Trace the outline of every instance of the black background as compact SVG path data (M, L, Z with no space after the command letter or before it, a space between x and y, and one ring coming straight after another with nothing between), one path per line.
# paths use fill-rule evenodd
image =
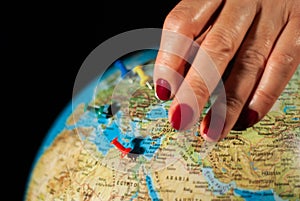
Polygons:
M1 174L7 174L8 181L5 186L14 193L5 193L12 200L23 200L29 174L32 168L32 164L43 139L60 113L71 100L74 80L82 63L92 50L106 40L120 33L139 28L162 28L165 17L179 1L163 1L150 1L112 2L100 1L96 4L63 5L45 4L26 5L10 6L11 11L3 16L4 22L1 26L1 49L2 55L1 60L2 104L2 114L5 118L5 125L3 125L2 158L2 167L8 168ZM12 198L17 195L16 199Z

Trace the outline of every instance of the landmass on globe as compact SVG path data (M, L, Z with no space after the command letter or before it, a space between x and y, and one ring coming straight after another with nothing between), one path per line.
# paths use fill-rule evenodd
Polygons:
M44 200L82 200L86 201L101 200L126 200L130 201L139 200L191 201L210 200L219 201L224 200L300 200L300 70L298 69L269 113L258 123L244 131L231 131L227 137L212 147L208 146L199 133L199 125L194 126L191 130L183 132L175 131L168 122L168 110L171 101L161 101L156 98L151 80L156 51L144 50L118 60L104 76L98 80L90 97L90 101L78 103L67 115L63 122L58 123L63 127L53 136L47 138L49 143L42 146L29 179L25 200L29 201ZM134 71L135 66L125 69L133 61L140 61L139 67Z

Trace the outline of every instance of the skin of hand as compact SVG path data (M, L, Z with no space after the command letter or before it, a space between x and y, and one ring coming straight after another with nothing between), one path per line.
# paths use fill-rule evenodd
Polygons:
M187 0L183 0L178 3L167 16L164 22L160 48L155 62L153 79L155 86L156 96L162 100L172 100L169 112L169 121L175 130L188 130L199 121L201 135L208 141L216 142L225 138L231 130L243 130L252 126L264 117L274 104L291 78L300 63L300 0ZM210 100L219 83L224 87L224 95L218 95L215 101ZM199 118L208 100L212 102L212 106L203 119Z

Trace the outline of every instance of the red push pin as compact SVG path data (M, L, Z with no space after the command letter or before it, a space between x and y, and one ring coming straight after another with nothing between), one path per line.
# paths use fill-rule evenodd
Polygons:
M117 137L115 138L110 142L113 144L122 152L122 158L131 151L131 148L126 148L118 141Z

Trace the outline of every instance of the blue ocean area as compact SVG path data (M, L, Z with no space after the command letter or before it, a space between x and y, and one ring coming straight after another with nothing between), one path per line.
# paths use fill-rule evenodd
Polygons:
M256 190L258 191L250 190L238 189L234 189L235 196L236 195L241 196L243 198L247 201L254 201L252 200L259 201L278 201L278 199L275 199L274 194L272 190Z
M147 118L153 120L159 119L162 118L167 118L168 116L168 112L165 108L164 110L164 107L153 107L146 115Z
M226 194L229 190L235 188L236 186L235 182L225 183L220 182L215 176L213 172L213 169L209 167L206 167L202 169L202 172L212 191L214 195L222 195Z
M226 194L229 190L233 189L236 196L240 196L241 197L247 201L286 201L279 197L272 189L264 190L254 190L242 189L237 187L235 182L233 181L229 183L224 183L219 181L215 176L212 168L208 167L206 169L206 167L202 169L202 172L204 176L209 184L209 186L214 195L222 195Z
M152 201L159 201L159 197L156 190L155 190L152 180L151 176L147 175L146 178L146 183L149 191L149 195Z
M138 122L130 122L133 127L130 132L124 133L121 132L119 125L115 122L113 122L110 126L106 128L103 132L104 135L110 143L113 139L117 138L120 143L125 147L127 148L131 148L134 154L143 154L143 156L149 160L150 159L151 159L161 145L161 138L152 139L150 136L144 137L143 138L138 135L138 136L135 135L135 131L137 126Z
M138 190L130 199L130 201L134 201L138 196Z
M104 155L106 155L109 150L109 149L113 147L108 139L102 134L102 130L100 130L99 123L99 119L95 112L90 111L86 111L84 115L76 122L76 124L70 126L66 126L66 129L82 128L87 127L93 127L95 132L92 135L88 136L82 135L78 133L81 139L84 140L86 139L95 144L100 152ZM103 124L107 124L108 120L105 118L101 118L101 120L100 120Z
M116 66L112 65L107 67L106 71L98 77L94 75L97 78L89 80L89 81L81 90L76 93L70 101L53 121L52 125L46 134L37 152L32 165L32 169L36 166L37 162L48 148L49 148L59 134L66 129L71 129L76 127L85 126L91 126L96 129L94 134L93 132L93 136L88 136L90 141L96 144L100 152L105 155L109 149L114 147L110 142L111 139L116 136L120 136L119 130L112 127L114 132L107 132L106 130L107 135L105 136L96 125L102 124L106 124L106 122L102 121L97 124L97 120L92 112L86 114L85 118L81 118L81 120L75 125L67 125L66 122L76 107L80 104L86 104L90 103L93 98L95 92L95 88L99 85L99 80L105 80L112 74L113 74L119 70ZM124 64L129 67L135 67L133 66L144 64L156 58L157 53L157 49L147 49L149 50L144 50L139 53L132 54L128 57L123 57ZM28 177L28 183L32 176L32 170ZM123 142L120 137L120 142L126 146L128 142ZM146 151L151 146L142 145L145 146ZM133 139L132 135L128 140ZM44 135L43 133L40 135Z
M161 145L161 138L157 138L153 139L151 137L147 136L146 139L145 137L141 143L141 146L145 149L144 156L149 160L151 159Z
M65 128L71 130L75 128L86 127L92 127L96 130L99 125L99 120L95 112L91 111L86 111L76 123L72 125L66 125ZM108 120L104 118L100 120L104 124L108 123Z
M118 68L113 65L108 68L106 72L92 80L80 91L74 96L72 100L68 103L64 109L58 116L53 123L46 135L41 145L41 146L36 155L35 160L33 163L33 168L37 161L48 147L50 146L58 134L64 130L66 125L66 121L73 111L79 104L83 103L87 104L92 100L95 90L98 85L100 80L104 80L110 75L118 71ZM157 54L157 50L151 49L148 50L144 50L140 53L135 54L123 59L126 66L133 67L142 63L145 63L155 58Z
M58 134L62 132L66 127L66 122L69 117L72 113L74 108L80 104L81 103L87 103L91 101L92 95L94 91L94 89L98 81L99 80L95 79L88 85L75 97L69 102L61 113L60 113L45 137L37 154L33 163L33 167L37 161L48 147L50 146Z
M110 143L115 139L125 148L131 148L134 152L134 154L142 154L149 160L151 159L161 145L161 138L153 139L149 136L142 138L140 136L136 136L136 130L138 130L138 126L139 122L130 122L131 127L128 132L124 133L120 130L120 126L118 121L113 120L111 121L103 116L97 116L96 112L90 111L86 111L76 123L77 124L67 126L64 128L70 129L89 127L94 128L94 132L91 136L82 135L78 133L82 140L88 140L96 145L99 151L105 156L109 150L115 146ZM122 117L122 111L118 111L115 115L118 117ZM101 128L100 124L106 126L105 129Z
M120 137L121 135L121 134L118 124L117 125L114 121L109 127L107 127L103 130L103 134L109 142L110 142L116 138L117 138L120 143L125 147L129 146L127 145L129 144L125 144L125 142L123 142L124 137Z

